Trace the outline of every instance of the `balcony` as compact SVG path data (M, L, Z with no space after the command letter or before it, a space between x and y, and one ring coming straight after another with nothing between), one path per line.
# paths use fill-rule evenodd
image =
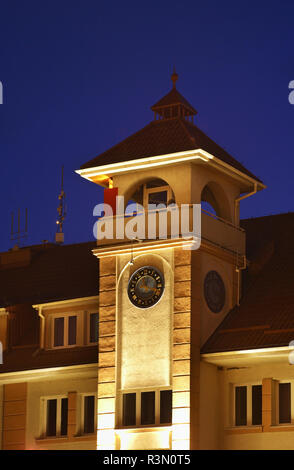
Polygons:
M205 210L201 210L199 205L184 205L179 207L142 212L131 215L122 215L100 218L95 226L94 233L98 234L97 244L98 248L120 244L129 244L133 239L153 242L163 240L181 240L193 237L201 239L201 243L206 242L222 248L239 256L245 255L245 231L229 222Z

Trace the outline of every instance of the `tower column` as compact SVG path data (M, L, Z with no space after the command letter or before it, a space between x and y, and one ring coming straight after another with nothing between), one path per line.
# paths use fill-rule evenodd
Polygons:
M97 450L115 450L115 394L116 390L115 377L115 352L116 328L115 321L116 317L115 313L116 307L116 260L115 256L100 258L100 274L99 297L99 337L98 378L97 435Z
M199 386L200 364L200 310L199 306L200 298L200 260L199 249L195 252L179 248L174 251L174 309L173 322L174 326L173 333L173 405L172 450L183 449L197 449L199 445Z

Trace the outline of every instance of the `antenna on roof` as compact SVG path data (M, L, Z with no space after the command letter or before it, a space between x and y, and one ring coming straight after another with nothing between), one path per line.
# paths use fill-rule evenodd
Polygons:
M21 230L20 225L20 209L18 209L17 214L17 230L14 230L14 214L12 211L11 216L11 235L10 239L12 240L16 240L17 242L15 246L14 245L14 249L17 249L19 247L19 243L22 238L26 238L28 235L28 210L26 207L25 212L25 226L23 230Z
M66 215L65 194L63 187L64 173L64 167L62 164L61 185L61 191L58 197L59 201L59 205L57 209L58 214L58 218L56 222L57 226L57 231L55 237L55 242L58 243L63 243L64 241L63 225Z

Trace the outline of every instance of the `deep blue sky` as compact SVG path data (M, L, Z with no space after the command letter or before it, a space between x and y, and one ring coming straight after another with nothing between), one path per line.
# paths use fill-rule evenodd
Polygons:
M0 80L3 84L4 102L0 107L1 202L0 209L1 217L0 252L10 248L11 211L29 209L29 244L54 239L61 165L65 164L65 189L67 196L68 214L65 224L65 243L92 240L93 206L102 199L100 188L73 173L80 165L139 129L154 118L149 107L170 90L170 77L174 63L180 78L177 87L198 111L196 122L200 128L266 183L268 188L241 204L242 217L258 216L294 210L292 191L293 175L294 106L288 102L288 84L294 77L294 0L228 1L224 0L186 1L131 1L57 0L45 1L2 1L0 13Z

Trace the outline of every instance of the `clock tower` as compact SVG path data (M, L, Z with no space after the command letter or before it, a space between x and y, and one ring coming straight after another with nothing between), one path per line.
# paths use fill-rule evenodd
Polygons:
M174 71L172 78L173 85L171 91L151 107L155 117L147 126L82 166L77 172L83 177L104 187L104 202L108 204L105 217L99 221L109 228L107 237L99 237L94 254L99 260L99 336L97 449L201 449L201 432L206 427L201 405L205 389L202 385L207 379L201 368L201 347L240 299L242 269L246 268L245 233L239 226L239 201L265 187L263 183L242 165L203 133L194 122L197 112L176 88L177 75ZM197 221L197 236L186 237L180 230L175 237L173 212L179 217L179 227L183 226L184 215L190 214L189 223L190 230L194 207L202 209ZM161 214L166 212L166 229L163 236L161 230ZM151 205L159 205L160 209L150 210ZM127 210L132 202L132 211Z

